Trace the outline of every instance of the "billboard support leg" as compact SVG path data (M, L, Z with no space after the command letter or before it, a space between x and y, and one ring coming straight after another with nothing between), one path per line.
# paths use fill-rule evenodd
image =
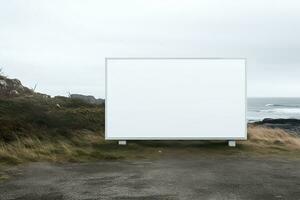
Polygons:
M118 141L118 144L121 145L126 145L127 141L126 143L126 140L122 141Z
M236 141L228 141L228 146L231 147L236 147Z

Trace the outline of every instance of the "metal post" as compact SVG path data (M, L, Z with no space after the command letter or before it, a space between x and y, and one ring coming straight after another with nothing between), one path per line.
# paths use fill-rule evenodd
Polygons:
M231 147L236 147L236 141L228 141L228 146Z
M118 141L118 144L121 145L126 145L127 141L126 143L126 140L122 141Z

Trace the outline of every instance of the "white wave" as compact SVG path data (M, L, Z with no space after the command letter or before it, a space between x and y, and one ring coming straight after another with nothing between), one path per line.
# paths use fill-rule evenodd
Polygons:
M266 104L265 106L267 107L274 106L274 104Z
M275 109L271 109L261 110L260 112L276 113L277 114L300 114L300 108L273 108Z
M292 105L278 104L265 104L265 107L280 107L295 108L299 108L300 106L298 105Z

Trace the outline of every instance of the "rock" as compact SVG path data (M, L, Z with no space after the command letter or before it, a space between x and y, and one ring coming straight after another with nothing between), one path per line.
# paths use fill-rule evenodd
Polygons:
M0 87L6 88L7 86L7 84L5 80L0 80Z
M47 99L51 98L51 96L46 94L40 93L36 92L38 93L35 93L35 96L39 96L45 99Z
M11 95L19 95L19 92L16 90L11 90L10 94L11 92Z
M34 93L33 91L26 87L22 85L21 81L17 79L10 79L4 76L1 76L0 74L0 98L20 96L29 95L33 95Z
M263 123L279 124L291 124L291 123L295 124L295 123L300 125L300 119L296 119L292 118L286 119L281 118L275 119L270 118L266 118L264 119L263 119L261 123L265 124Z
M93 96L89 95L73 94L72 95L71 93L70 98L74 99L78 99L83 101L87 103L94 104L99 104L97 105L104 104L105 100L103 99L97 99Z
M286 119L281 118L275 119L270 118L266 118L261 121L256 122L252 123L255 125L259 125L270 128L278 128L283 129L287 131L297 133L295 134L300 135L300 119L296 119L292 118Z
M11 79L11 81L13 85L13 86L18 87L22 87L23 88L21 81L17 79Z
M58 108L61 108L60 104L56 104L57 109Z

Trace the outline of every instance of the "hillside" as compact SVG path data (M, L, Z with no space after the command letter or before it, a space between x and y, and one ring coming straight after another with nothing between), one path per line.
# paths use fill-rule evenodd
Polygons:
M22 85L20 81L16 79L10 79L4 76L0 76L0 141L8 142L13 141L22 137L34 135L40 137L60 135L61 136L68 136L76 131L86 130L103 133L104 129L104 106L85 102L84 100L58 96L53 98L45 94L37 93Z
M57 96L52 98L50 96L36 92L22 85L20 81L16 79L10 79L0 74L0 168L2 163L13 164L27 161L44 160L62 160L71 159L71 147L79 146L85 144L91 145L94 139L96 143L100 141L104 132L104 104L92 104L80 99ZM76 152L73 152L75 157L80 158L76 156ZM80 152L85 152L82 148Z

